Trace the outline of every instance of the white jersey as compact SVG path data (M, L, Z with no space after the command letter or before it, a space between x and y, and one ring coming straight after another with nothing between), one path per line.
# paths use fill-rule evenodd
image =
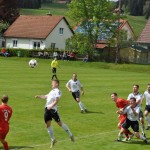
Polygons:
M144 96L142 97L146 99L146 105L150 105L150 93L147 91L145 91L143 95Z
M139 117L140 108L137 106L134 108L135 112L139 114L138 115L134 115L133 110L132 112L131 106L129 106L124 109L123 114L127 114L127 118L131 121L138 121Z
M73 81L71 78L67 83L66 85L70 87L72 92L75 92L80 91L80 88L83 87L79 80Z
M49 92L49 94L47 94L47 98L46 99L47 101L45 107L46 107L51 104L57 99L55 98L60 98L62 94L60 90L57 88L54 89ZM52 107L52 109L57 110L57 105L56 105Z
M136 101L140 101L141 102L137 105L140 107L141 107L142 101L142 94L138 93L135 95L134 93L130 93L128 96L127 100L129 100L134 97L136 100Z

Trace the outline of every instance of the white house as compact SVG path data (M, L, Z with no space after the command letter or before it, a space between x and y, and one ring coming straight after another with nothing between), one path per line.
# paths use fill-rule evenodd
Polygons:
M127 20L122 20L121 18L120 23L119 29L125 31L126 31L127 36L127 40L131 40L129 39L135 40L135 36L134 32L132 28Z
M52 48L65 49L65 41L66 39L71 37L74 33L72 29L70 28L69 24L65 18L66 17L60 16L54 16L50 15L40 16L30 16L20 15L16 20L6 31L3 36L4 36L6 44L6 48L14 48L33 49L39 49Z
M117 28L121 31L125 31L126 33L126 39L124 40L128 40L127 41L131 39L134 40L135 40L135 36L134 32L132 28L127 20L124 20L120 19L119 22L119 27L118 24L118 20L112 24L110 24L110 27L113 26L116 28ZM96 45L98 49L105 49L103 48L107 47L108 43L107 45L108 36L109 38L114 35L113 34L112 32L111 34L111 31L108 27L107 31L104 31L104 32L100 30L101 34L98 38L97 41L97 45ZM75 26L74 28L74 32L77 33L84 33L88 32L80 25L80 22L79 25ZM102 25L103 27L103 24Z
M4 47L5 45L5 40L1 34L0 35L0 47Z

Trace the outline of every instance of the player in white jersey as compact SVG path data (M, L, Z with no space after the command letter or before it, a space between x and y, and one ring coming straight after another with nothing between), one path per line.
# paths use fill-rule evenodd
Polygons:
M139 106L137 106L136 101L136 99L135 98L131 98L130 101L130 105L123 110L122 109L118 111L117 112L117 113L122 114L127 114L127 118L125 122L122 125L122 127L118 135L118 140L116 141L121 141L122 139L122 135L124 131L126 131L131 125L131 127L133 130L136 137L142 139L144 142L145 143L147 144L148 143L146 139L146 137L142 136L144 135L139 134L139 122L138 124L139 115L140 111L141 111Z
M142 110L142 104L141 106L142 102L142 94L139 93L139 85L135 84L133 86L133 92L129 94L127 100L129 100L134 97L136 100L137 105L140 109L141 110L139 114L139 119L141 123L141 127L142 133L145 137L146 136L144 132L145 127L144 124L144 116Z
M52 90L46 95L36 95L35 98L47 99L46 100L45 111L44 115L44 119L47 127L48 133L50 135L51 141L51 149L56 142L56 140L54 136L53 130L51 126L52 117L55 121L56 121L59 126L61 127L68 133L71 140L72 141L74 141L74 139L73 135L70 130L67 126L67 125L63 123L60 119L57 108L57 103L59 102L61 95L62 95L60 90L59 89L59 81L57 80L52 80Z
M148 123L148 127L145 129L148 130L150 129L150 119L148 115L150 112L150 84L148 84L147 89L144 93L143 96L143 100L146 99L146 104L144 114L145 118Z
M67 82L66 86L69 91L70 92L71 92L73 97L77 103L78 103L81 110L81 113L86 112L87 112L87 110L83 104L80 99L80 91L81 89L81 94L84 95L84 90L82 85L78 79L77 78L77 74L73 73L72 78L73 79L71 79Z

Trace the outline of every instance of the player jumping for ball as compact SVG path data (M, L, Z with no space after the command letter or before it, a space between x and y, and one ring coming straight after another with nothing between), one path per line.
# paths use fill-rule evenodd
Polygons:
M44 115L44 119L47 127L48 133L50 135L51 141L51 148L53 147L56 142L56 140L54 136L53 130L51 126L52 117L55 121L56 121L59 126L61 127L68 133L71 140L72 141L74 141L74 139L73 135L67 125L63 123L60 119L57 108L57 103L59 102L61 95L62 95L60 90L59 89L59 81L57 80L52 80L52 90L46 95L36 95L35 98L47 99L46 100L45 111Z

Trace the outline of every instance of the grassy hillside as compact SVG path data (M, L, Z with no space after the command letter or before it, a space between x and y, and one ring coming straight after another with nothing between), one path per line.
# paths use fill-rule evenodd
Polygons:
M127 19L132 27L134 31L136 36L138 36L142 31L147 21L144 16L127 16Z
M67 5L63 4L55 4L45 3L44 5L43 3L41 9L21 9L20 14L25 15L45 15L50 12L51 14L56 15L61 15L65 16L65 15L67 11ZM127 19L131 25L134 31L136 36L138 36L140 34L144 27L146 22L146 18L145 20L144 16L127 16ZM73 21L68 18L67 18L69 22L71 25L72 27L75 24L77 24L73 22Z
M25 15L45 15L50 12L51 13L54 15L64 15L64 17L67 10L67 5L63 4L44 3L40 9L22 9L20 10L20 14Z

